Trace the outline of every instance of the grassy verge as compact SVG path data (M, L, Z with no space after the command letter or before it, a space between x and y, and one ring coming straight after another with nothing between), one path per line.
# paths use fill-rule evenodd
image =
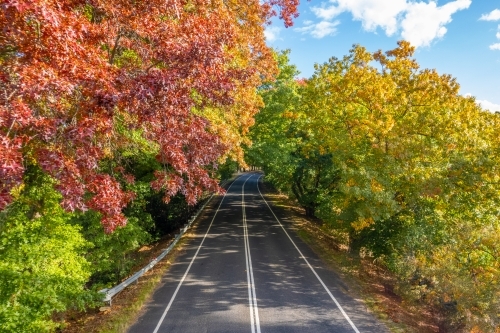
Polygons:
M186 242L187 238L183 237L176 246L174 251L169 254L169 259L164 261L163 265L160 265L156 271L149 276L142 279L135 288L130 289L128 295L124 295L119 308L115 308L115 303L106 315L106 318L100 324L97 332L102 333L124 333L136 320L146 302L149 300L153 293L159 285L162 277L179 254L183 252L183 246Z
M187 233L177 244L165 259L161 261L139 279L137 283L131 285L113 298L111 307L105 306L94 309L90 309L83 313L79 312L66 314L65 327L60 331L66 333L125 333L129 326L133 324L141 312L142 308L159 285L162 277L179 255L184 252L183 248L192 233ZM169 241L164 241L156 245L154 249L147 249L155 255L159 254L162 250L168 246Z

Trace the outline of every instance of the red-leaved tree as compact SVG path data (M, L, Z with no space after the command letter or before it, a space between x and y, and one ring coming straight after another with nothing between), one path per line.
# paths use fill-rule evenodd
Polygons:
M156 172L152 187L165 192L165 201L180 191L193 204L204 190L217 191L219 187L206 167L216 165L219 158L238 145L237 140L224 139L202 112L192 112L209 107L237 112L243 128L248 126L256 108L249 107L244 113L231 107L260 84L261 80L274 74L274 61L263 37L264 26L278 10L287 27L297 13L298 0L271 0L265 1L157 0L132 2L127 0L0 0L0 211L12 202L12 190L21 184L27 165L36 165L58 180L58 189L63 196L62 206L69 211L93 209L102 213L102 226L108 233L127 222L121 211L133 197L133 193L123 191L115 175L100 168L102 160L113 158L113 150L124 140L116 129L118 115L127 114L129 130L141 130L144 137L159 146L157 158L165 168Z

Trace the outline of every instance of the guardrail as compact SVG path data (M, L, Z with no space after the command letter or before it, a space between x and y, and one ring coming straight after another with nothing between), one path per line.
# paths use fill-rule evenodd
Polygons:
M172 242L159 256L154 259L147 265L143 268L121 283L113 287L100 290L99 293L105 294L104 295L103 301L108 303L111 307L112 298L123 290L130 285L135 282L143 275L153 267L169 253L174 247L187 230L188 230L199 215L203 211L206 206L211 200L215 194L212 194L208 199L197 211L180 230L180 233L175 235L175 237Z

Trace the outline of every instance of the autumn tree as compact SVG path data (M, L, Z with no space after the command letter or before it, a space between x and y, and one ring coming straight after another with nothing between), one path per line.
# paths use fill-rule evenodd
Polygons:
M324 149L332 154L334 163L339 169L341 195L332 196L320 212L321 217L349 231L352 246L358 247L364 246L386 258L389 265L401 274L404 281L420 281L416 284L424 287L417 294L444 309L451 308L459 326L465 320L469 325L480 324L491 328L498 321L494 314L499 306L492 295L498 294L498 288L492 288L498 281L498 248L487 235L498 228L498 211L496 207L500 198L496 186L496 119L480 109L473 99L459 95L459 84L449 75L440 75L435 70L421 69L412 57L414 50L407 42L400 42L397 48L391 51L370 53L360 46L356 46L342 59L333 58L326 64L317 66L303 96L304 110L310 120L310 130L315 132ZM461 233L467 229L467 236Z
M297 1L239 2L207 1L152 1L131 3L127 1L47 1L41 2L4 0L0 20L2 105L0 109L2 177L0 208L5 208L12 201L11 190L21 183L26 164L36 164L58 181L58 188L63 197L63 207L69 211L91 209L101 212L104 230L111 231L126 222L121 210L134 196L123 191L115 176L120 170L101 170L100 161L113 158L116 147L126 143L116 130L116 119L121 116L130 130L141 129L143 137L158 145L157 158L164 167L157 171L153 187L164 192L166 201L179 191L193 204L203 190L218 190L218 185L206 168L231 150L238 156L238 147L256 109L253 103L258 101L254 91L260 80L273 74L273 59L264 42L263 26L276 12L277 7L287 26L296 14ZM209 112L211 108L221 108L227 114L216 116ZM230 125L226 132L221 128L226 122Z
M324 64L316 66L314 75L292 94L277 84L263 94L266 106L257 118L257 127L252 131L256 144L254 149L261 151L254 163L263 166L279 189L288 189L304 208L313 207L315 215L321 218L334 235L347 235L347 244L353 253L362 249L375 257L398 275L400 292L440 309L445 319L441 325L456 329L462 327L481 329L486 332L498 326L499 264L499 229L498 154L498 116L483 111L473 98L460 96L458 82L449 75L441 75L435 70L420 68L413 56L414 48L402 40L396 49L371 53L361 46L355 45L348 55L341 59L333 58ZM298 175L307 196L293 189ZM320 174L324 176L325 182L317 181ZM301 198L310 199L313 203L301 202Z

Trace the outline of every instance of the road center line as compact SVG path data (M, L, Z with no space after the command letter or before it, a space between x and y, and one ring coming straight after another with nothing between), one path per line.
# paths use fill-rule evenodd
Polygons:
M257 188L260 195L275 218L291 242L299 253L302 258L306 263L324 288L330 297L334 302L345 318L349 323L353 329L356 333L360 333L356 327L347 314L322 280L306 258L303 254L299 249L286 230L271 208L267 201L262 194L259 187L259 181L262 176L262 174L257 181Z
M253 272L250 249L248 237L248 229L246 217L244 188L246 183L252 176L247 178L242 187L242 202L243 222L244 236L245 252L247 273L248 289L249 303L251 323L251 333L261 333L260 324L255 286Z
M177 294L185 279L188 274L190 269L198 254L208 234L218 212L229 190L236 181L241 176L236 179L231 184L228 188L221 201L205 234L202 240L185 273L179 283L165 310L164 311L153 333L157 333L169 310Z

